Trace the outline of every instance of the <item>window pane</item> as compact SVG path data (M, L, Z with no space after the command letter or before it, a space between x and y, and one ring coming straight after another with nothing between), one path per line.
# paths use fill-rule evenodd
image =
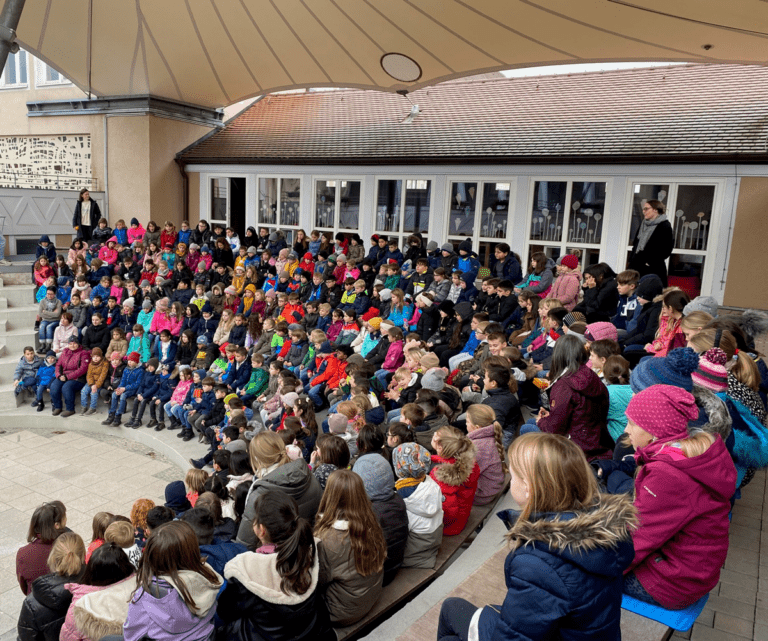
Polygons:
M453 182L451 185L451 194L449 224L449 232L451 235L469 237L473 236L475 224L475 209L477 190L477 183L473 182Z
M580 265L582 271L589 266L598 264L600 261L600 250L596 248L586 248L566 247L566 253L570 254L574 254L579 257Z
M27 56L25 52L19 52L16 56L18 57L19 63L19 82L22 84L27 84Z
M11 85L17 84L17 59L20 54L9 54L7 59L6 70L6 84Z
M649 200L658 200L667 205L667 198L669 190L669 185L651 185L635 184L634 189L633 202L631 216L631 226L628 240L628 244L631 245L641 222L643 220L642 209L643 204Z
M536 245L532 244L529 247L529 253L527 262L521 266L524 274L528 273L531 263L531 259L534 253L538 252L542 252L553 261L555 261L561 256L561 248L557 246Z
M213 178L211 181L211 220L218 221L227 221L227 202L228 182L228 178Z
M402 187L402 181L398 180L378 180L378 187L377 204L376 231L394 232L399 230L400 222L399 223Z
M60 79L60 74L54 69L47 65L46 66L46 81L51 82L58 82Z
M360 200L361 181L340 181L340 202L339 227L344 229L357 230L359 226Z
M480 235L484 237L505 238L507 232L510 191L510 183L492 183L483 184L483 195L480 228Z
M281 191L280 195L281 207L281 212L280 225L298 225L300 213L300 178L283 178L281 181Z
M562 236L563 222L565 214L565 203L567 186L567 182L558 182L543 181L535 183L532 207L532 216L530 234L530 240L551 241L560 241Z
M713 185L679 185L677 195L676 210L673 217L668 215L675 232L675 247L682 249L707 250L708 235L712 212L715 188Z
M429 229L429 217L431 201L431 181L425 180L407 180L406 185L405 216L403 232L412 233L417 232L426 233Z
M606 182L573 182L571 198L571 211L569 221L567 237L568 242L592 244L599 244L601 240L605 203Z
M273 178L259 178L259 187L258 222L262 224L277 224L277 219L276 213L277 207L277 179Z
M703 270L705 257L701 255L672 254L669 263L669 274L668 278L669 286L675 286L679 287L692 299L700 295L703 275Z
M317 180L316 185L315 210L315 226L323 228L334 226L335 212L335 203L336 181L323 181Z

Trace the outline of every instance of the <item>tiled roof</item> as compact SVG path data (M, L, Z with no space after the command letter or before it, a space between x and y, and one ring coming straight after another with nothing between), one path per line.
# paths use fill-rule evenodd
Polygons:
M264 97L222 129L178 154L185 163L370 164L573 162L639 162L652 161L681 162L768 162L768 67L685 65L616 71L492 80L485 79L451 82L417 91L408 96L422 111L410 125L401 123L410 111L410 103L401 95L359 90L281 94Z

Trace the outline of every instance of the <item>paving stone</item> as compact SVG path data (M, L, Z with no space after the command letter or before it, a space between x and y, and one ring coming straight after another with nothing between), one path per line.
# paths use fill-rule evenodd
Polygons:
M739 586L742 591L757 591L758 585L758 581L757 577L750 576L735 572L731 570L723 569L720 573L720 581L721 585L719 594L726 596L731 596L723 594L723 584L731 584L737 586Z
M721 630L739 636L751 638L753 634L754 625L753 621L749 621L721 612L716 612L714 619L714 629Z
M733 641L745 639L752 639L751 635L748 637L742 637L729 632L701 625L702 624L695 623L692 629L692 633L690 637L691 641Z
M719 596L729 598L751 606L755 606L756 594L756 587L752 587L751 581L757 582L755 578L750 576L740 575L744 577L744 581L741 585L730 583L721 583L719 591Z
M733 616L751 621L754 621L755 609L754 605L747 604L727 597L716 595L711 595L707 603L707 607L711 608L716 612L725 612Z

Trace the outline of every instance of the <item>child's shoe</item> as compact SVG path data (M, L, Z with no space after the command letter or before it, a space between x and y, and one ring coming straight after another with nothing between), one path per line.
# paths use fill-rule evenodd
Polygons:
M85 414L87 416L89 416L95 414L97 410L95 410L97 409L92 407L88 409L87 410Z
M185 431L183 434L183 438L181 439L185 442L188 442L194 438L194 434L190 431Z
M45 408L44 402L42 401L40 401L37 406L37 410L38 412L42 412Z
M111 412L106 419L100 424L107 426L108 426L112 425L115 415Z
M147 427L150 428L156 427L158 423L156 419L153 418L148 422Z

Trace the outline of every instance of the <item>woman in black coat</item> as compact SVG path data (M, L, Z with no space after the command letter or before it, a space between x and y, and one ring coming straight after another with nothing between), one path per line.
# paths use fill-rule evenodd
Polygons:
M92 237L92 231L98 226L98 222L102 217L98 203L90 199L89 190L85 188L81 190L74 212L72 225L77 233L77 237L89 242ZM87 215L83 221L83 210L87 210Z
M674 235L672 227L665 214L665 205L657 200L648 200L643 205L643 219L635 235L633 242L633 248L629 258L628 268L637 270L641 277L648 274L657 274L666 288L668 283L666 261L670 256L674 247Z
M234 256L228 242L223 238L218 238L212 251L213 263L215 265L224 265L232 270L234 267Z
M61 629L72 598L71 592L64 588L65 584L79 582L85 567L85 546L81 537L72 531L60 535L54 543L48 561L48 565L52 572L34 580L30 594L26 597L22 605L17 628L19 641L58 641Z

